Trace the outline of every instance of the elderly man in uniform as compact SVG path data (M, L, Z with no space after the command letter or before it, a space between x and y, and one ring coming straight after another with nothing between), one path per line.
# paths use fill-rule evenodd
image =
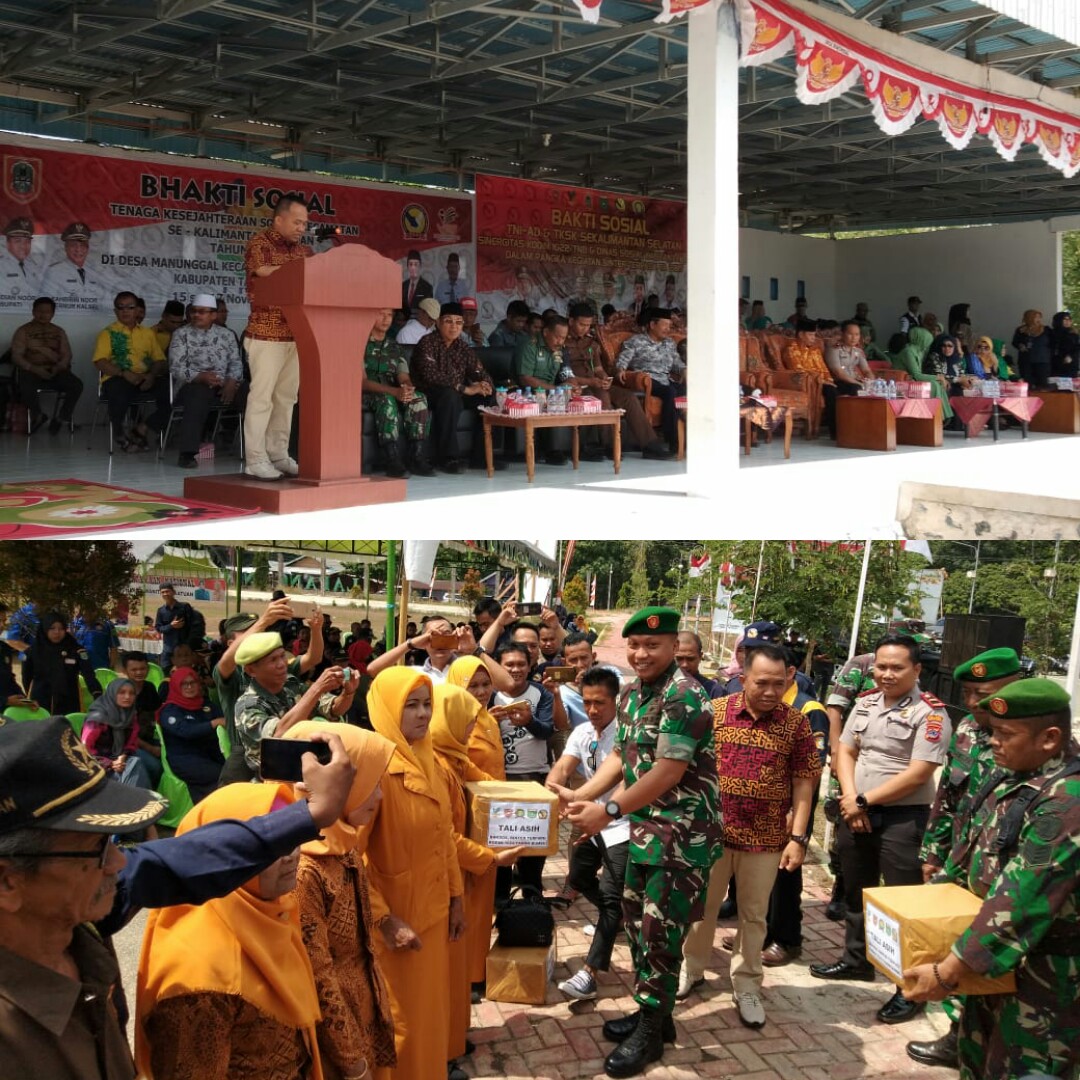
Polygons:
M302 241L308 226L308 210L305 202L298 197L285 195L276 204L271 226L257 233L247 244L245 258L247 289L251 306L247 329L247 356L252 377L244 424L246 474L260 479L273 480L298 474L298 465L288 454L294 406L297 400L300 377L299 358L295 341L282 310L259 302L258 280L267 278L289 262L312 256L314 250Z
M325 767L305 754L304 775L308 799L247 822L219 821L179 837L148 842L123 853L112 840L142 830L159 818L167 806L156 793L115 783L79 740L64 717L10 724L0 731L0 971L0 1069L5 1077L56 1080L132 1080L136 1072L124 1030L126 1013L118 963L106 939L127 924L140 908L199 903L227 894L334 823L342 814L355 772L337 735L318 736L331 745L332 759Z
M874 981L875 974L866 957L862 889L879 885L909 885L923 883L919 851L935 792L934 772L945 760L952 727L944 703L919 689L918 680L921 669L918 643L907 635L892 634L881 638L875 649L875 677L878 689L859 697L841 737L835 765L841 789L838 848L845 884L845 949L840 961L810 965L811 974L820 979ZM923 1005L907 1000L899 989L877 1013L878 1020L892 1024L908 1021L922 1011Z
M46 269L41 286L42 293L53 298L61 308L69 307L91 310L107 306L107 298L114 291L99 267L87 268L90 246L91 230L84 222L72 222L62 232L60 238L64 246L65 258L53 263Z
M801 867L810 838L809 827L814 789L822 771L815 742L807 716L783 699L794 673L786 648L773 644L761 644L747 651L744 691L719 698L713 704L717 766L723 813L723 854L711 869L702 919L694 924L685 942L677 996L683 998L704 981L704 970L711 953L717 914L733 874L737 884L739 921L733 944L731 971L735 1005L741 1022L747 1027L762 1028L767 1020L760 995L763 981L762 960L770 898L779 870L794 871Z
M971 711L955 726L920 852L924 882L942 873L953 848L965 841L974 799L995 767L991 742L991 714L980 708L979 703L1020 678L1020 658L1012 648L995 648L979 654L954 669L953 678L960 685L964 703ZM951 1022L949 1031L937 1040L926 1042L909 1042L906 1048L909 1056L923 1064L956 1067L958 1022L963 1008L962 998L948 998L943 1007Z
M317 715L329 720L339 720L351 706L359 681L354 672L346 682L343 669L338 666L327 667L305 690L289 669L289 659L278 633L260 632L245 637L235 654L235 661L250 682L235 704L235 729L243 747L247 767L256 775L259 768L259 745L263 737L282 737L294 724Z
M42 271L40 259L32 254L32 245L34 233L34 223L29 217L17 217L8 222L4 230L6 243L0 251L0 300L11 306L21 306L28 300L38 294Z
M623 911L636 977L634 996L640 1007L639 1013L603 1024L604 1038L620 1043L605 1061L607 1076L634 1076L662 1057L664 1043L675 1041L673 1010L683 944L689 927L702 918L708 871L719 856L718 786L710 702L702 688L678 668L675 659L679 613L671 608L648 607L633 615L623 627L628 661L638 677L620 696L618 726L612 750L591 779L575 791L557 787L560 799L569 801L569 819L589 838L620 817L630 817L630 847L626 871ZM603 806L592 801L622 781L614 796Z
M990 716L991 744L995 768L973 799L967 831L950 854L944 873L984 901L970 926L938 962L919 965L902 973L915 984L907 993L913 1002L941 1000L954 991L961 976L972 973L995 977L1015 973L1015 993L965 996L958 1042L960 1080L1046 1076L1074 1078L1078 1075L1080 1032L1080 826L1080 760L1071 741L1071 699L1064 689L1045 678L1016 681L982 699L978 707Z

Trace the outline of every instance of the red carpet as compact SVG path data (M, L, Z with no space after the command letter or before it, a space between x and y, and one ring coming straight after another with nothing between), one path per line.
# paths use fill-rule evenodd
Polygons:
M186 523L229 519L249 515L255 511L196 501L184 498L71 479L17 483L0 483L0 539L35 539L67 536L100 530L130 529L167 523Z

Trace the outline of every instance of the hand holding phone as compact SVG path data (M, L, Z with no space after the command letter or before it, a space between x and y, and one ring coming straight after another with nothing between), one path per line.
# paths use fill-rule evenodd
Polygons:
M543 610L543 605L539 602L520 602L516 605L518 616L528 616L533 617L541 615Z
M313 753L318 761L324 765L330 762L333 750L327 742L293 739L263 738L260 743L260 775L263 780L276 780L295 783L303 779L303 755L308 752Z

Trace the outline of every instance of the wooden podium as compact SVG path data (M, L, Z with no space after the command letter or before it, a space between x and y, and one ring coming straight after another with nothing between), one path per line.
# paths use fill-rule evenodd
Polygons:
M406 491L405 480L362 476L362 385L365 347L378 309L400 305L401 276L398 264L360 244L345 244L313 257L292 261L257 284L258 303L281 307L297 344L300 364L299 476L269 482L240 474L187 478L184 487L185 497L273 513L293 513L404 500Z

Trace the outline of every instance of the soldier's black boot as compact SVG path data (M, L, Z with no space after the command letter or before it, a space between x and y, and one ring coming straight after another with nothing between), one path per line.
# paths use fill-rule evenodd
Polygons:
M846 906L844 898L844 882L841 874L837 873L834 882L831 897L825 912L827 918L832 921L839 922L844 920L846 912Z
M388 478L409 478L409 472L401 456L398 444L396 441L387 444L383 449L385 461L385 471Z
M410 468L413 473L420 476L434 476L434 469L427 458L423 441L410 442Z
M603 1026L603 1036L607 1041L616 1042L621 1042L629 1036L638 1026L640 1012L636 1012L615 1020L606 1021ZM664 1042L675 1043L676 1039L676 1031L673 1017L669 1014L664 1014L662 1022L661 1034Z
M909 1057L923 1065L958 1068L958 1024L954 1021L946 1034L933 1041L907 1043L906 1050Z
M664 1049L662 1031L663 1017L659 1009L642 1006L638 1022L634 1029L608 1056L605 1062L605 1070L608 1076L615 1078L635 1076L643 1072L648 1065L662 1058Z

